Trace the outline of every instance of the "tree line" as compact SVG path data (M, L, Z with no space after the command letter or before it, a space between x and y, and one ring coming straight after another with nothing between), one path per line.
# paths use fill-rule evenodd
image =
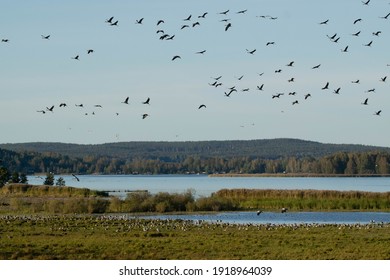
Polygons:
M131 160L99 156L86 156L79 158L75 158L54 153L16 152L0 149L0 166L4 169L2 173L30 174L41 173L68 174L72 173L83 174L190 174L194 173L215 174L263 174L294 173L336 175L381 175L390 174L390 153L381 151L363 152L339 152L318 158L310 156L302 157L282 157L275 159L268 159L248 156L220 157L214 157L188 156L179 161L177 159L163 158L149 159L138 157Z

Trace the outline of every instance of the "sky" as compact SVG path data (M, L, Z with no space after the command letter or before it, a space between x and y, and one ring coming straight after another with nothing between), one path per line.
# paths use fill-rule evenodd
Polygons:
M390 147L390 76L390 39L390 5L388 0L372 0L366 5L360 0L333 0L321 1L299 0L215 0L184 1L180 0L110 1L44 1L0 0L0 143L57 142L89 144L129 141L180 141L294 138L321 142L372 145ZM171 40L160 39L165 33L167 38L174 36ZM118 21L116 26L106 21L112 17L112 23ZM142 104L149 98L149 104ZM362 104L368 98L367 105Z

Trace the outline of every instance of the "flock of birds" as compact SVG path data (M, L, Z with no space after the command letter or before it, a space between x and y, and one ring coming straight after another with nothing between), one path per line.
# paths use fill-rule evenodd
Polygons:
M222 88L223 96L230 98L233 94L242 93L253 91L259 92L263 92L267 90L267 86L266 82L262 82L254 88L248 87L244 87L240 88L236 85L225 86L231 81L223 81L222 75L211 77L211 81L207 82L208 86L218 89ZM51 104L35 110L42 114L53 113L59 108L63 109L72 106L79 108L94 107L93 111L81 111L86 115L95 115L97 111L105 107L101 104L89 104L87 105L82 103L69 105L66 101L59 104ZM220 30L227 33L236 27L232 17L245 16L249 9L234 11L227 9L216 13L221 24ZM182 18L182 24L174 31L179 32L188 29L194 29L203 25L205 20L213 13L206 12L196 15L190 14ZM273 92L270 97L275 101L286 96L292 96L291 105L296 106L303 102L307 101L314 96L313 92L298 93L297 91L292 90L288 92ZM157 39L161 41L172 41L177 39L177 34L170 33L163 29L166 19L156 19L155 23ZM324 81L324 84L318 87L318 92L331 92L336 95L343 94L343 85L338 85L334 86L330 81ZM284 66L267 72L257 73L260 80L265 73L272 75L278 75L288 69L293 69L298 62L292 60L286 62ZM109 16L101 22L113 28L119 28L129 24L120 22L115 16ZM359 47L371 48L376 43L375 39L381 37L385 31L381 30L372 30L372 39ZM146 95L144 100L137 103L144 106L146 112L141 114L140 118L145 119L150 116L148 109L151 104L151 98ZM331 34L327 34L327 39L332 44L340 44L341 40L341 36L336 32ZM132 103L130 96L124 96L122 100L117 100L118 105L126 106ZM358 17L351 23L351 27L357 28L360 25L364 24L364 18ZM279 16L263 15L258 15L257 18L264 20L277 21ZM170 59L171 63L178 63L178 61L185 59L182 54L175 54ZM258 53L258 48L245 48L246 55L254 56ZM307 68L315 71L323 67L324 62L317 62ZM368 106L374 95L365 98L359 102L363 106ZM141 26L149 19L140 16L134 23ZM332 19L324 19L317 22L318 26L325 26L329 24ZM270 48L278 44L274 41L266 41L263 47ZM340 49L341 53L346 53L350 52L352 46L345 45ZM292 73L290 78L286 82L292 86L299 77L295 77ZM194 55L202 56L207 55L207 49L195 51ZM199 111L208 108L206 103L201 103L195 106ZM73 60L78 61L82 61L82 53L69 57ZM378 77L378 82L383 83L387 83L387 75ZM390 13L377 16L385 21L390 19ZM373 115L380 116L382 112L382 107L372 111ZM363 31L358 30L351 33L351 37L359 37ZM92 55L95 53L94 49L86 49L84 55ZM51 34L45 34L40 37L48 41L52 39ZM366 94L375 93L375 87L365 90ZM12 43L8 38L2 38L0 42L8 44ZM361 5L370 6L371 0L366 1L362 1ZM245 75L235 77L237 82L243 80ZM349 82L355 84L360 84L360 78ZM119 111L114 113L119 116ZM296 96L302 96L301 100Z

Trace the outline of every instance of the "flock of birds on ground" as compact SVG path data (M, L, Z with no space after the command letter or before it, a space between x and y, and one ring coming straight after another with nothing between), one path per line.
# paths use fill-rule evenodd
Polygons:
M271 231L283 229L288 229L297 230L302 229L309 230L315 228L332 227L336 227L340 230L356 229L361 230L368 230L374 228L386 228L390 227L389 223L370 221L370 223L362 224L361 223L351 224L346 223L340 224L302 223L281 224L271 223L231 223L219 221L172 219L156 219L148 217L136 217L129 215L109 215L104 214L95 216L87 215L82 215L71 217L67 216L63 216L13 215L4 215L0 216L0 220L8 223L17 222L47 223L55 223L51 228L51 232L70 232L76 230L83 230L87 233L91 233L104 229L105 231L118 233L131 232L135 230L140 230L151 233L160 233L166 231L178 231L187 232L193 230L207 229L212 230L220 230L225 231L230 229L242 231L255 230L260 230ZM8 238L13 238L9 234ZM88 227L85 226L88 221Z
M239 88L237 85L225 86L222 75L211 77L211 81L207 82L208 86L215 88L223 88L223 95L228 98L235 94L248 92L253 90L253 88L247 87ZM235 22L230 18L234 16L245 16L249 10L246 9L235 11L228 9L216 13L221 24L221 32L228 32L235 27ZM93 107L95 111L82 112L86 115L93 115L103 108L102 104L70 104L63 102L57 105L51 104L36 110L39 113L44 114L56 112L57 108L65 108L70 106L74 106L80 108ZM182 18L182 24L177 31L200 27L204 22L212 13L205 12L199 15L188 15ZM308 92L300 94L293 90L289 92L275 92L269 97L275 100L282 98L284 96L292 96L291 105L295 106L313 97L313 93ZM157 38L161 41L170 41L178 39L175 34L169 33L164 30L165 19L159 19L155 22ZM331 92L337 95L342 94L343 90L342 86L338 85L334 85L328 81L324 81L324 84L318 87L318 90L322 92ZM114 16L109 16L101 22L113 28L117 28L126 27L127 23L122 23ZM292 60L286 62L284 66L270 71L272 75L278 75L286 69L293 69L298 62ZM386 31L378 30L372 30L372 39L364 44L360 47L371 48L375 43L375 39L381 36ZM341 37L337 32L327 35L327 40L332 44L340 44ZM122 100L117 101L118 105L127 106L133 103L129 96L124 96ZM277 21L279 16L263 15L258 15L257 18L264 20ZM177 62L186 58L180 54L175 54L170 59L170 63L179 63ZM359 25L364 24L364 19L359 17L354 20L350 25L359 29ZM265 91L267 87L266 83L262 82L255 87L255 92L261 92ZM319 61L310 66L313 72L324 66L324 62ZM374 95L371 95L360 101L360 105L364 106L368 106ZM138 103L146 106L151 106L151 97L145 96L145 99ZM152 20L140 16L134 23L138 25L143 25L146 20ZM248 56L254 56L258 50L257 48L249 49L244 50ZM69 57L77 63L83 59L82 53ZM316 22L320 26L326 26L332 19L323 19ZM270 48L278 43L274 41L266 41L264 47ZM340 49L342 53L347 53L351 50L349 45L345 45ZM387 83L387 75L378 77L378 82L383 83ZM390 13L377 16L385 21L390 19ZM150 116L147 107L145 107L145 112L139 117L144 119ZM206 103L197 104L196 109L203 110L207 108ZM372 113L377 116L381 116L382 108L376 108ZM207 55L207 50L203 49L195 52L195 55ZM91 48L84 51L84 55L92 55L96 52ZM45 34L40 37L48 41L52 39L51 34ZM375 87L365 89L366 94L375 93ZM293 85L297 77L292 76L286 82ZM357 37L361 35L361 30L351 33L351 37ZM361 1L360 5L370 6L371 0ZM1 43L11 43L8 38L2 38ZM359 78L349 82L355 84L360 84L360 79ZM239 81L244 80L244 74L235 78ZM258 73L259 79L263 76L265 72ZM295 96L303 96L300 100ZM115 114L120 115L117 111Z

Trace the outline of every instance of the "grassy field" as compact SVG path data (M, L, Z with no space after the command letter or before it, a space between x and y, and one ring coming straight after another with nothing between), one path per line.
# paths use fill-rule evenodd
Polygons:
M158 220L129 219L124 216L93 215L69 216L0 216L0 259L69 259L73 260L88 259L98 260L111 259L135 259L139 260L156 259L184 260L207 259L242 259L246 260L259 259L309 260L330 259L342 260L347 259L390 259L390 224L347 225L244 225L197 223L181 220L162 221Z

